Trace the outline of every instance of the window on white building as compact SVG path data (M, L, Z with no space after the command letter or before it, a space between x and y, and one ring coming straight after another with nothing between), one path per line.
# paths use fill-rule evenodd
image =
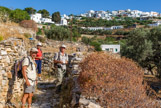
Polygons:
M118 52L118 49L116 47L115 51Z
M109 48L104 49L107 51L109 51Z

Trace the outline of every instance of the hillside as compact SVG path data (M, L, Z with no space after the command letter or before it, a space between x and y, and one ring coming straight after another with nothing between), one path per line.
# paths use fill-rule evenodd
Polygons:
M43 61L43 81L38 84L37 92L34 96L33 102L36 106L33 108L37 108L40 106L43 108L47 107L51 108L56 106L56 108L61 108L62 106L66 108L70 107L75 107L79 108L84 107L95 108L95 107L99 108L102 106L103 108L110 107L114 105L116 108L133 106L134 107L144 107L151 108L158 104L156 103L160 101L160 80L155 77L151 78L144 76L144 70L136 63L130 59L122 58L118 55L110 53L96 53L98 52L93 53L89 52L90 47L81 42L59 41L47 39L43 43L42 51L48 56L43 56L48 59ZM3 41L0 42L1 43L0 50L1 48L0 57L0 66L2 75L0 75L0 79L2 79L2 82L0 82L0 90L2 90L0 96L3 95L3 103L11 102L11 103L16 105L20 102L22 93L23 93L22 80L15 80L15 74L12 69L14 64L15 60L20 59L25 51L29 51L29 48L36 46L39 41L35 39L36 40L29 40L25 34L33 35L35 33L29 29L24 28L15 23L7 22L9 23L0 23L0 36L3 37ZM58 51L61 44L67 45L67 53L72 57L70 64L70 66L67 73L67 77L64 78L64 82L62 87L63 91L58 95L55 91L55 80L56 74L53 67L53 62L50 61L53 59L53 54ZM76 57L72 56L73 53L75 53ZM77 51L78 47L81 50ZM13 92L13 94L9 94Z

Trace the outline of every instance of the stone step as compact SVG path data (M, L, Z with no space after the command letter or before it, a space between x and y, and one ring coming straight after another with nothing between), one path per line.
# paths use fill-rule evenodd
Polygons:
M37 86L38 89L49 89L57 87L56 86L53 82L52 84L50 83L39 83Z

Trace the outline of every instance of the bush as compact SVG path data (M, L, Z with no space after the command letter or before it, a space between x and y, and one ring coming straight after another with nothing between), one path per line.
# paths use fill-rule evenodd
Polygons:
M58 40L61 41L66 40L70 40L71 38L71 33L69 29L59 26L58 27L56 26L50 29L51 30L46 30L46 32L45 33L48 39Z
M37 31L38 29L37 28L37 24L32 20L24 20L20 22L20 26L24 27L25 28L31 28L32 30Z
M31 38L32 37L31 34L27 33L24 33L24 36L27 38Z
M0 41L2 41L3 40L3 36L0 36Z
M82 37L82 42L86 44L87 46L91 41L91 39L86 37Z
M42 30L39 28L37 33L36 34L38 35L42 35Z
M148 107L150 108L154 108L153 104L151 104L151 102L146 94L145 85L143 85L143 75L144 73L142 69L137 65L132 60L124 58L120 58L109 55L106 53L100 53L96 52L98 53L93 53L89 55L84 59L80 65L81 70L80 75L78 80L82 91L82 94L87 97L94 98L102 107L107 108L131 108L129 107L136 108L144 108Z
M96 51L102 51L101 46L100 48L101 44L95 41L94 41L89 44L92 46L94 46Z
M36 39L43 43L47 42L46 41L46 38L40 36L36 36Z

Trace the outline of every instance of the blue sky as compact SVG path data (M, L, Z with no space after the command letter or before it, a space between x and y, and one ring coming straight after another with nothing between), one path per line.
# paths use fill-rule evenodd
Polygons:
M143 11L153 11L160 12L161 14L161 0L0 0L0 6L3 6L14 9L18 8L23 9L26 7L32 7L36 9L36 10L45 9L49 11L51 15L54 12L58 11L62 14L68 14L66 15L72 14L79 15L79 14L87 12L89 10L111 10L109 11L115 10L119 10L130 9L134 10L135 9Z

